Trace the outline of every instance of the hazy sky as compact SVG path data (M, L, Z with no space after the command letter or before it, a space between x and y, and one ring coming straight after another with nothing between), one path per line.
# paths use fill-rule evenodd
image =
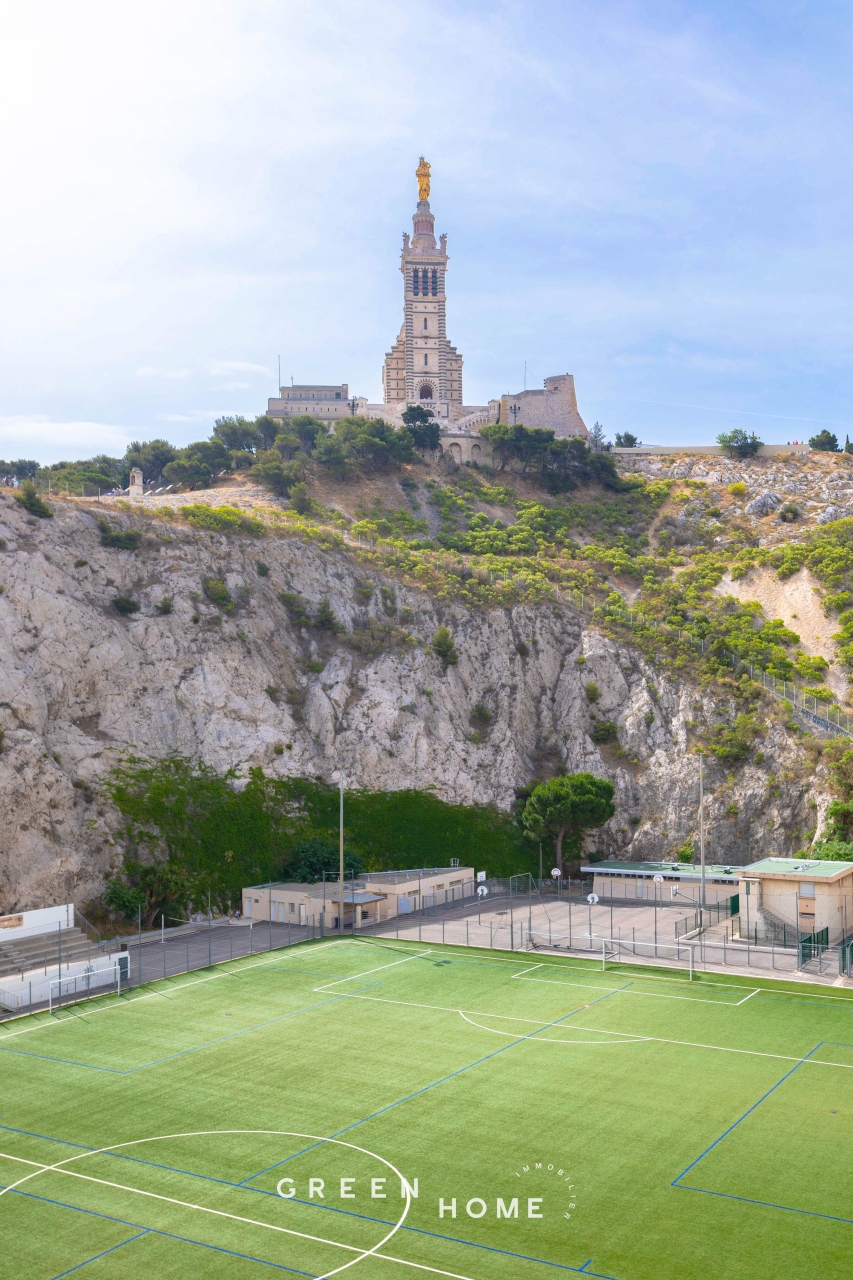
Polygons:
M179 444L207 436L217 415L264 411L281 355L283 380L348 382L352 392L381 400L381 363L401 324L400 245L416 202L415 168L421 152L432 162L435 228L449 234L448 334L463 354L465 403L521 389L526 359L530 387L551 373L574 372L582 415L651 442L705 441L738 424L770 441L806 438L825 424L853 436L850 300L853 269L851 154L851 7L831 0L681 3L538 0L502 4L344 0L152 0L132 6L108 0L7 0L0 10L0 94L4 123L0 245L0 457L70 458L123 450L129 439L164 435Z

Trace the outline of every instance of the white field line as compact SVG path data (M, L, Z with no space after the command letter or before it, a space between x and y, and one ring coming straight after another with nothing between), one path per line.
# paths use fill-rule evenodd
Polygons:
M574 1023L573 1028L599 1035L617 1035L631 1038L632 1043L639 1041L668 1044L679 1047L690 1047L722 1052L763 1057L784 1061L801 1062L853 1070L853 1064L836 1063L811 1057L805 1060L796 1056L695 1042L691 1042L632 1033L593 1028ZM355 993L346 993L346 998L410 1007L455 1014L465 1017L466 1012L478 1017L484 1017L528 1023L544 1027L552 1025L550 1021L529 1019L480 1011L466 1011L456 1008L423 1004L368 996ZM545 1037L521 1037L533 1043ZM555 1043L565 1044L573 1042L559 1040ZM715 1005L729 1002L707 1002Z
M379 966L372 969L321 985L313 990L318 993L326 991L340 983L358 980L364 977L410 961L431 954L431 948L424 951L407 955L403 959Z
M538 1041L543 1041L567 1045L572 1048L577 1045L603 1047L615 1047L625 1044L643 1043L648 1037L638 1036L615 1041L604 1041L600 1040L587 1041L569 1040L538 1036L534 1033L523 1034L488 1027L474 1021L460 1010L460 1016L471 1025L492 1033L519 1040L534 1038Z
M743 1001L730 1001L711 999L703 999L699 997L684 997L667 993L635 991L628 987L612 988L569 982L563 982L553 979L531 978L524 978L520 980L541 984L580 987L587 989L617 991L626 995L649 998L659 998L699 1003L712 1006L737 1007Z
M338 1139L291 1131L217 1130L164 1135L117 1144L94 1151L83 1152L49 1165L0 1152L0 1156L35 1168L33 1172L0 1190L0 1197L45 1172L56 1172L83 1180L213 1215L353 1252L359 1256L317 1279L326 1280L376 1252L394 1236L405 1220L411 1205L411 1194L408 1183L401 1173L389 1160L355 1144ZM235 1134L294 1137L313 1140L347 1148L369 1156L383 1164L401 1180L406 1202L400 1217L389 1232L371 1248L366 1250L336 1241L203 1206L70 1170L66 1166L79 1160L137 1145L158 1141L189 1137L230 1136ZM459 1280L471 1280L465 1276Z
M720 982L707 979L703 976L701 983L703 987L719 987L728 991L747 990L752 994L764 994L780 999L787 997L797 1000L807 999L824 1000L840 1004L850 1004L853 1008L853 1001L816 992L812 986L807 984L800 984L800 989L795 991L779 990L772 988L749 989L740 984L732 982ZM593 972L591 964L584 966L565 963L553 964L546 962L539 964L530 964L528 971L541 967L555 969L560 972L570 971L588 974ZM656 974L652 976L638 976L637 980L645 983L660 982L668 982L685 985L689 979ZM482 965L517 964L517 958L491 955L486 959L478 962ZM467 952L479 948L460 948L447 943L443 953L450 952L464 960L469 958ZM734 1008L733 1002L721 1001L714 1001L708 1003L726 1004ZM366 937L360 940L364 944L368 944L371 940ZM768 981L785 981L785 979L768 979ZM399 939L400 946L404 945L405 939ZM390 937L389 941L394 942L399 940ZM630 964L630 961L620 961L619 963Z
M474 1280L470 1277L378 1252L381 1246L393 1236L402 1224L408 1211L411 1199L407 1192L407 1203L403 1214L392 1230L370 1250L268 1223L170 1197L63 1168L61 1164L45 1165L0 1151L0 1158L35 1167L35 1172L0 1190L0 1195L18 1188L25 1182L44 1173L56 1172L85 1181L134 1194L235 1221L337 1248L360 1255L340 1267L324 1273L318 1280L326 1280L370 1256L456 1280ZM366 1149L356 1147L355 1149L370 1154ZM99 1152L90 1152L83 1155L101 1154ZM70 1159L84 1158L78 1155ZM170 1135L175 1136L194 1136L190 1135ZM136 1145L131 1143L122 1145Z
M540 962L539 964L535 964L531 966L527 966L525 969L511 975L512 978L521 977L535 969L544 967L544 962Z
M742 999L738 1001L736 1007L740 1006L750 999L755 995L760 993L760 989L755 989Z
M74 1025L78 1018L95 1016L96 1014L124 1010L141 1001L156 998L167 998L167 995L223 978L238 975L260 967L270 967L284 960L297 959L327 948L340 945L338 939L307 950L296 953L296 945L274 959L268 959L236 968L221 971L213 974L169 987L168 992L157 990L134 996L123 1002L80 1011L74 1017L57 1021L49 1020L0 1035L0 1043L8 1039L48 1028L52 1029L66 1025ZM151 979L152 984L164 981L161 979ZM224 961L220 964L231 964L231 961ZM22 1015L26 1017L39 1015ZM349 938L345 942L349 945Z

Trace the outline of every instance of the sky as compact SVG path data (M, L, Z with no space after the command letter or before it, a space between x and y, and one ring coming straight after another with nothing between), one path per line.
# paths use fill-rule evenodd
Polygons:
M851 90L853 11L848 3L790 0L677 3L673 0L526 0L522 3L451 3L441 0L151 0L131 7L108 0L12 0L0 9L0 98L4 138L0 236L0 457L54 461L123 452L130 440L164 437L179 445L207 437L219 415L261 413L281 381L349 383L350 393L381 401L381 366L402 321L401 237L414 213L418 156L430 160L436 231L449 234L448 335L464 356L464 400L473 405L523 389L557 373L573 372L583 419L660 444L712 442L719 432L742 426L768 443L807 438L823 428L853 436Z

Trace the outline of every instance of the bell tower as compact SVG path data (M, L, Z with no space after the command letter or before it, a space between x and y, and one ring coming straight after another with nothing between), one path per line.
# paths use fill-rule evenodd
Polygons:
M434 232L434 217L430 209L430 166L422 156L416 173L419 199L413 218L413 234L404 233L400 268L404 282L404 322L392 350L386 354L383 370L384 402L390 404L421 404L440 419L457 417L462 404L462 358L448 340L446 333L446 307L447 235L441 235L437 244Z

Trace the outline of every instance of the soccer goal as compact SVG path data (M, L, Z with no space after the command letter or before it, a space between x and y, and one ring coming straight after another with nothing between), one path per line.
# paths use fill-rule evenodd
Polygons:
M666 944L653 940L601 937L596 935L562 934L528 931L526 941L529 950L563 950L580 951L601 959L602 969L606 971L607 963L621 963L641 961L645 963L662 962L668 966L681 968L687 971L692 982L694 969L694 949L697 944L681 941L674 944Z
M127 964L119 962L100 967L88 966L81 972L48 980L48 1001L50 1013L68 1003L72 1003L96 995L110 994L114 991L120 995L122 988L122 978L127 984L128 974Z

